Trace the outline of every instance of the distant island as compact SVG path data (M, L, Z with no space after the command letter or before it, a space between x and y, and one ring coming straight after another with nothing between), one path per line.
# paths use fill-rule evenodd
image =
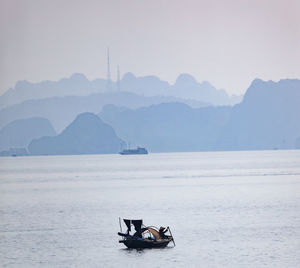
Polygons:
M63 132L56 136L52 137L43 137L38 139L34 139L28 146L28 150L31 155L57 155L80 154L99 154L118 153L124 145L124 141L117 137L113 129L108 125L102 122L100 118L91 113L84 113L77 116L76 118Z
M35 138L39 138L45 136L52 136L57 135L52 125L48 119L39 117L33 117L31 118L21 119L15 120L9 123L3 127L0 131L0 151L8 150L12 148L27 148L30 142Z
M117 134L125 140L134 140L155 152L196 151L241 150L259 150L290 149L297 148L296 146L300 132L300 120L298 116L300 112L300 80L292 79L287 79L276 82L269 81L265 82L256 78L247 91L242 102L232 107L228 106L218 107L207 107L195 109L181 103L169 103L154 105L134 110L130 109L121 109L110 105L105 107L98 115L115 129Z
M0 122L9 121L0 129L1 145L0 155L11 155L16 153L22 155L50 155L118 153L125 145L124 141L131 141L138 145L143 145L152 152L179 152L233 150L259 150L300 149L300 80L296 79L283 79L278 82L255 79L247 91L241 103L232 106L228 105L219 106L207 105L196 107L177 101L171 101L162 97L142 97L132 93L101 93L88 96L64 97L36 100L30 100L0 110ZM194 85L195 81L191 77L183 76L184 82L175 82ZM57 136L51 122L64 122L59 128ZM38 117L47 113L51 114L51 119ZM75 113L83 110L89 110L82 113ZM90 113L91 109L98 112Z

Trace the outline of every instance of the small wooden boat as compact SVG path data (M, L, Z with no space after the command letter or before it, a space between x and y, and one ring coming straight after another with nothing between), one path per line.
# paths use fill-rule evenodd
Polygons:
M123 243L126 247L131 248L139 249L146 248L161 248L165 247L172 241L175 247L175 243L171 231L169 227L166 228L162 227L158 228L154 226L144 226L142 220L135 220L123 219L127 227L127 232L123 234L122 230L121 221L120 222L120 227L121 231L117 234L123 238L118 243ZM132 225L134 226L135 230L134 235L130 234Z

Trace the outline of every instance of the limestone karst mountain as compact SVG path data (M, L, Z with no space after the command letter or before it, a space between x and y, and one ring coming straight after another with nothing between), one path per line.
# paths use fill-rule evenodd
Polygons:
M39 138L43 136L52 136L57 135L52 125L48 119L44 118L36 117L32 117L34 118L22 119L16 120L10 123L3 127L0 131L0 151L8 150L11 148L26 148L33 138Z
M255 79L245 94L243 102L233 107L230 119L226 126L222 131L217 146L221 150L253 150L276 149L290 149L294 148L296 139L300 134L300 80L296 79L283 79L278 82L268 81L266 82L259 79Z
M218 90L208 82L205 81L201 83L197 82L191 75L185 74L179 75L177 81L172 85L156 76L150 75L141 77L137 77L131 73L126 73L120 81L120 87L119 89L116 82L112 81L110 90L107 89L107 81L104 79L89 80L82 74L76 73L67 78L63 78L57 81L43 81L36 83L26 81L18 81L14 87L7 90L0 98L0 110L12 105L19 104L25 101L56 97L77 96L88 96L97 93L103 93L124 92L134 93L140 96L149 96L147 97L160 96L178 98L186 100L192 100L204 103L209 103L215 105L225 105L234 104L240 101L241 97L233 96L230 97L224 90Z
M77 116L76 118L63 132L56 136L52 137L42 137L38 139L35 139L29 144L28 149L31 155L53 155L86 154L100 154L117 153L124 144L124 142L116 135L114 130L110 126L106 124L98 117L94 114L90 113L84 113Z

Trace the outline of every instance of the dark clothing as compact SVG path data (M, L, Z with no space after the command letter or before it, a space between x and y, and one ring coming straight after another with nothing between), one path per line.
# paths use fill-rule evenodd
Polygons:
M161 238L165 239L163 238L167 238L168 237L164 234L168 231L168 227L167 229L162 227L159 229L159 234L161 237Z

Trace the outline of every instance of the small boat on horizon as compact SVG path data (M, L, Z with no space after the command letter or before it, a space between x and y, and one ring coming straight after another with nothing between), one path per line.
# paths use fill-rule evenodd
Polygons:
M125 149L120 152L119 153L119 154L124 155L129 155L144 154L148 154L148 152L145 148L141 147L137 147L136 149Z
M175 243L171 231L169 227L166 228L162 227L158 228L154 226L147 226L143 225L143 220L137 220L123 219L127 227L126 233L122 233L122 227L120 217L119 219L121 232L117 234L123 238L118 242L124 244L128 248L140 249L145 248L161 248L166 247L172 240L175 247ZM134 235L130 234L132 225L133 225L135 230Z

